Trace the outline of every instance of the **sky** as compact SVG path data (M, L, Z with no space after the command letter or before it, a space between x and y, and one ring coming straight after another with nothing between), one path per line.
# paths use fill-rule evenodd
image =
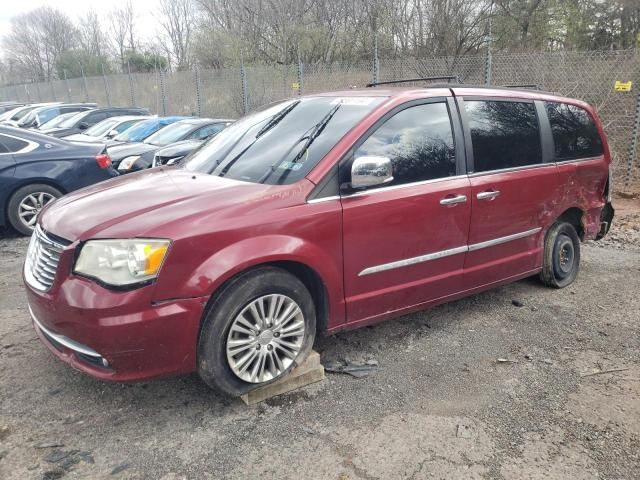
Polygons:
M95 10L98 15L106 17L104 22L108 22L107 16L112 9L126 4L126 0L9 0L0 0L0 39L10 31L10 20L13 16L30 11L38 7L48 5L58 9L74 20L84 15L91 10ZM142 39L153 37L156 26L156 22L153 16L158 0L131 0L137 16L136 26L139 30L139 34Z

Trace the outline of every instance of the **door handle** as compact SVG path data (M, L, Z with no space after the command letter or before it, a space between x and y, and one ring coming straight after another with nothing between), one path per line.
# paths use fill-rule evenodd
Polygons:
M490 191L486 191L478 193L477 195L477 199L480 200L492 200L499 196L501 191L491 190Z
M450 205L454 205L460 203L464 203L468 200L466 195L458 195L456 196L450 197L446 197L440 200L440 204L445 206Z

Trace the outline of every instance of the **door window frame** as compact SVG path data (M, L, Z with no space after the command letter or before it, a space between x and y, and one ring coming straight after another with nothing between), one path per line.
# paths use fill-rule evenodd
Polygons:
M386 112L357 139L349 149L335 164L319 183L307 198L307 203L313 203L387 191L393 189L404 188L427 183L444 181L459 178L466 175L465 151L465 143L459 115L453 96L438 96L412 100L398 105ZM340 170L352 161L354 155L358 148L388 120L397 114L409 108L434 103L445 103L449 116L453 138L456 163L456 175L412 182L398 185L377 187L360 190L343 191L339 184Z
M516 97L502 97L470 95L455 96L455 101L457 106L463 132L466 158L466 168L468 176L472 177L544 167L555 164L554 155L554 146L551 134L551 129L544 105L544 101L520 98ZM476 172L474 163L473 146L471 138L471 131L469 123L469 119L465 107L465 101L507 102L524 103L533 104L538 121L539 133L541 148L542 162L529 165L490 170L491 171Z

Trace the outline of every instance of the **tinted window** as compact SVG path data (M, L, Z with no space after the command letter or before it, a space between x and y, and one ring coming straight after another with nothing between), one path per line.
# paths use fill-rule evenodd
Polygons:
M401 111L389 119L380 127L356 150L354 158L362 156L377 156L386 157L391 160L394 180L384 185L396 185L456 175L456 164L453 134L448 109L446 103L433 103L411 107Z
M534 103L503 101L478 101L464 100L471 135L475 172L482 172L542 163L542 154L538 122Z
M185 165L186 169L249 182L271 184L288 184L296 182L308 174L315 165L331 150L342 137L354 127L370 112L383 101L383 97L337 97L319 96L286 101L246 117L234 123L209 140L204 147L196 151Z
M39 124L43 124L55 117L61 114L61 110L58 108L51 108L53 109L48 109L43 111L43 112L37 114L37 119L38 117Z
M8 152L18 152L28 146L28 142L26 142L16 138L3 135L0 135L0 144L3 145Z
M107 118L108 116L109 115L105 112L96 112L87 115L84 120L87 124L92 125L93 125Z
M132 120L124 122L123 122L116 127L115 130L119 133L123 132L135 124L141 121L142 120L138 119L136 120Z
M225 124L221 123L207 126L200 129L191 134L189 138L195 139L204 140L217 133L224 129Z
M590 114L582 108L572 105L551 102L545 104L551 126L555 147L555 160L564 160L597 156L603 153L602 141L596 126Z

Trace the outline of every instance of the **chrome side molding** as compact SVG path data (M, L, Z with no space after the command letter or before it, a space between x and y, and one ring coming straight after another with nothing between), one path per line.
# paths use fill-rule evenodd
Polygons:
M528 236L534 235L543 229L539 227L527 231L514 234L507 236L501 237L491 240L474 244L468 246L469 251L474 251L509 242L515 240L527 237Z
M457 247L410 258L400 260L366 268L359 273L358 276L363 276L426 262L450 256L468 252L469 251L474 251L534 235L541 231L542 227L537 227L526 231L502 237L487 241L469 245Z

